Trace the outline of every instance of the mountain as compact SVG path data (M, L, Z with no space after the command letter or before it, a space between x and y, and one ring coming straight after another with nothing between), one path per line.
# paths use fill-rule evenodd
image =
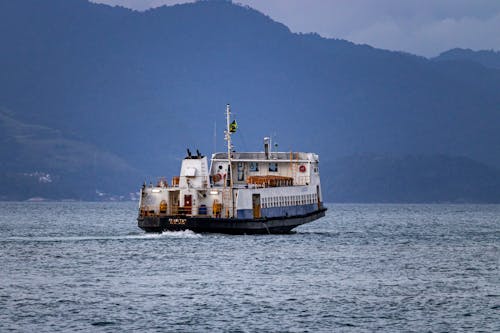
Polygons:
M223 150L224 107L230 102L239 126L234 142L237 150L261 150L261 138L272 135L280 150L302 150L318 152L324 162L322 168L325 189L335 188L335 161L342 157L365 153L388 156L429 155L463 156L476 161L480 165L500 166L500 134L498 130L500 97L500 71L469 62L437 61L404 53L382 50L341 40L323 38L314 34L293 34L287 27L252 9L224 1L204 1L138 12L122 8L99 5L82 0L9 0L0 2L0 105L12 111L11 118L23 123L59 131L61 138L73 138L84 145L110 154L139 173L128 181L138 183L150 175L171 176L176 174L186 148L200 149L205 155L216 148ZM97 188L112 172L94 168L101 181L92 182ZM89 186L88 177L75 177L74 188ZM77 160L76 172L88 170L83 160ZM30 159L21 160L17 166L30 165ZM364 201L368 196L359 195L354 201Z
M455 48L442 53L438 56L431 59L437 61L467 61L477 63L489 68L500 69L500 51L486 50L474 51L470 49Z
M72 138L64 137L60 131L43 126L24 123L11 117L8 111L0 110L0 154L2 158L0 162L0 199L15 199L22 200L34 197L53 199L93 200L105 196L109 198L108 193L127 193L133 186L129 179L137 178L138 171L129 166L125 161L110 153L103 151L96 147Z
M417 155L395 156L368 154L359 154L336 159L331 168L333 189L327 188L327 195L337 202L385 202L390 203L399 202L422 203L429 202L450 203L499 202L500 192L500 170L464 157L454 157L442 155Z

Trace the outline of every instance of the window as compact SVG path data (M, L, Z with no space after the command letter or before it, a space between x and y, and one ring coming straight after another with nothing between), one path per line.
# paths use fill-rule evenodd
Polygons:
M273 163L269 163L269 171L272 172L278 172L278 164L275 162L271 162Z
M249 168L250 172L258 172L259 170L259 166L257 162L250 162Z

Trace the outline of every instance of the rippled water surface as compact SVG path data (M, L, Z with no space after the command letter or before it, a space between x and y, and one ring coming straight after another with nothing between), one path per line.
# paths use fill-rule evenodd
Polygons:
M136 227L136 203L0 203L0 331L48 332L65 331L175 331L182 332L205 331L270 331L311 332L350 331L354 332L383 331L447 332L452 331L500 331L500 205L328 205L327 217L296 229L297 233L289 235L239 236L185 232L145 234Z

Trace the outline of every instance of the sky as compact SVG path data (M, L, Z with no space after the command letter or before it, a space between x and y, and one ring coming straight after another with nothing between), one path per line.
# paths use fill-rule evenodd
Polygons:
M441 52L457 47L470 48L475 50L486 49L500 50L500 0L235 0L234 2L249 6L288 26L294 32L315 32L325 37L345 39L360 44L368 44L375 47L408 52L429 57L437 56ZM143 10L163 5L170 5L193 1L173 0L92 0L96 2L122 6L138 10Z

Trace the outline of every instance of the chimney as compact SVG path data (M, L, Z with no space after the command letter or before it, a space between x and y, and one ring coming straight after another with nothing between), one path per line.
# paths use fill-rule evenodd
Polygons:
M264 140L264 150L266 158L267 159L269 159L269 147L270 139L269 137L265 137Z

